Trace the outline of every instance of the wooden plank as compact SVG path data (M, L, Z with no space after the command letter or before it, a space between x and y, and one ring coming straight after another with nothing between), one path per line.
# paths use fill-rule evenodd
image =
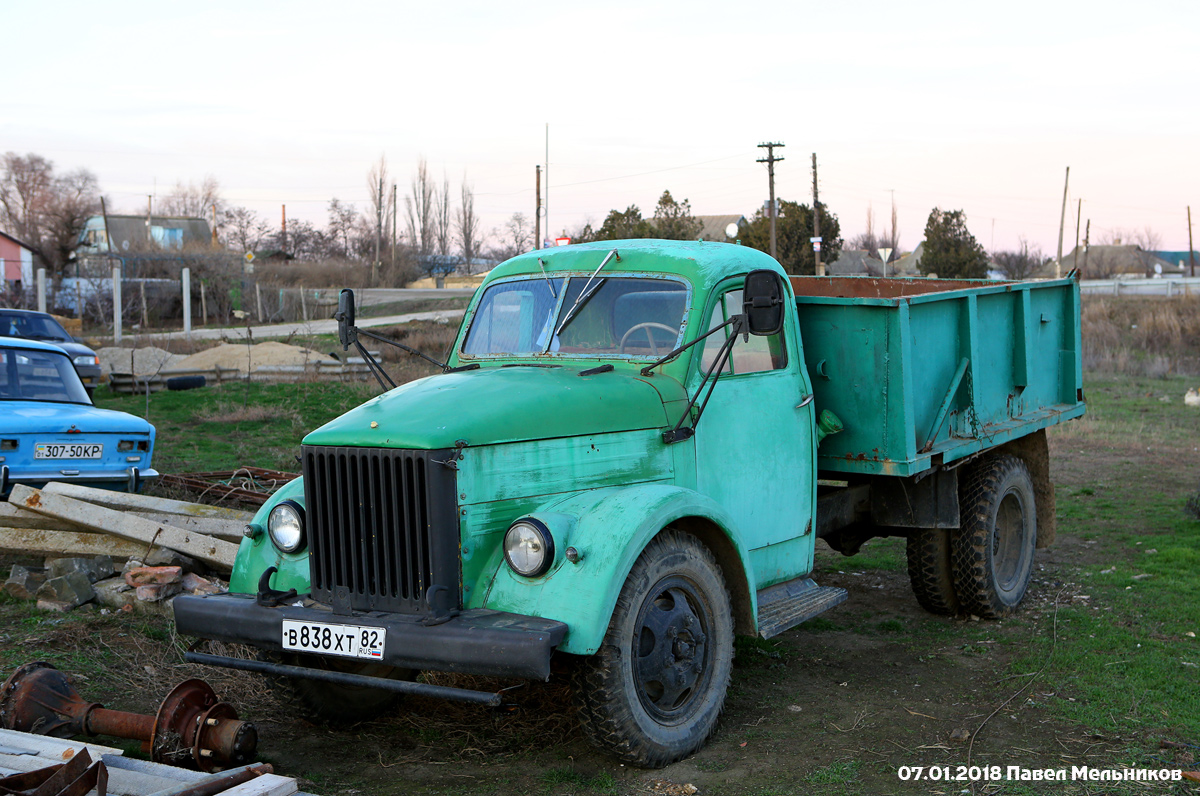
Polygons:
M292 796L300 791L295 779L272 774L267 774L235 786L222 792L221 796Z
M117 558L131 558L144 559L150 549L149 545L94 531L77 532L22 528L11 528L0 526L0 550L22 553L32 553L42 555L90 556L107 555Z
M237 545L213 537L155 522L87 503L55 493L38 490L22 485L14 485L9 501L46 515L63 518L108 533L149 544L155 544L231 570L236 556Z
M109 779L107 793L111 796L144 796L172 788L178 788L190 783L176 778L161 777L113 766L111 761L124 759L105 754L103 758L108 768ZM9 769L21 772L34 771L63 761L57 758L35 757L30 756L12 757L0 755L0 770ZM93 760L101 758L92 752ZM93 789L89 794L96 794Z
M156 497L134 493L117 492L61 482L52 482L43 487L43 491L65 496L113 509L156 512L197 517L210 517L249 523L253 517L252 513L239 510Z

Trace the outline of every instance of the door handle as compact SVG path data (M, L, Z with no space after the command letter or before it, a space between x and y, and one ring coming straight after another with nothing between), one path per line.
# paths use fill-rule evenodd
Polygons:
M808 394L802 398L801 402L794 409L799 409L804 407L811 403L814 399L815 395L813 394Z

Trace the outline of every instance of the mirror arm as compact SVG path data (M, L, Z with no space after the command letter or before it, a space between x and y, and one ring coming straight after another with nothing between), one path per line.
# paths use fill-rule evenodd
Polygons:
M355 333L365 335L381 342L386 343L420 357L442 369L444 373L448 369L448 365L432 358L415 349L398 342L356 327L353 327Z
M713 328L704 334L698 337L694 340L670 352L662 358L653 363L642 368L640 372L641 376L649 376L653 375L651 371L655 368L676 358L682 353L716 332L725 328L736 322L740 316L735 316L722 324Z
M393 390L397 386L383 369L381 365L377 362L360 342L355 338L352 343L360 353L368 367L379 383L381 388L386 392L389 388L384 383L385 378Z
M688 439L693 436L721 373L730 358L733 345L746 326L746 319L744 315L736 315L718 329L734 324L733 332L719 350L717 356L706 372L695 394L691 399L674 428L663 433L663 442L669 444ZM684 423L710 379L707 392L700 406L695 419L690 427L682 427Z

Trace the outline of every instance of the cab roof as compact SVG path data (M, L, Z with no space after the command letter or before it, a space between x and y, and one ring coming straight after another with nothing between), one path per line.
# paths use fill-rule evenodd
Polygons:
M726 277L758 269L770 269L786 277L781 266L767 254L749 247L715 242L647 239L601 241L532 251L513 258L498 266L489 273L488 282L511 276L541 274L540 258L548 274L567 272L594 272L612 249L619 253L605 265L602 274L648 272L674 274L686 277L698 291L706 292Z

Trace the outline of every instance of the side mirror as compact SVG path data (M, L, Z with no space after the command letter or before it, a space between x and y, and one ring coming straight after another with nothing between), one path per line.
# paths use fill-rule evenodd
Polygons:
M354 333L355 319L355 310L354 295L352 289L342 289L339 294L338 309L333 318L338 321L338 332L339 340L345 351L357 340Z
M778 333L782 329L785 291L782 279L777 272L763 269L750 272L745 279L743 291L743 312L747 319L747 331L757 336L766 336Z

